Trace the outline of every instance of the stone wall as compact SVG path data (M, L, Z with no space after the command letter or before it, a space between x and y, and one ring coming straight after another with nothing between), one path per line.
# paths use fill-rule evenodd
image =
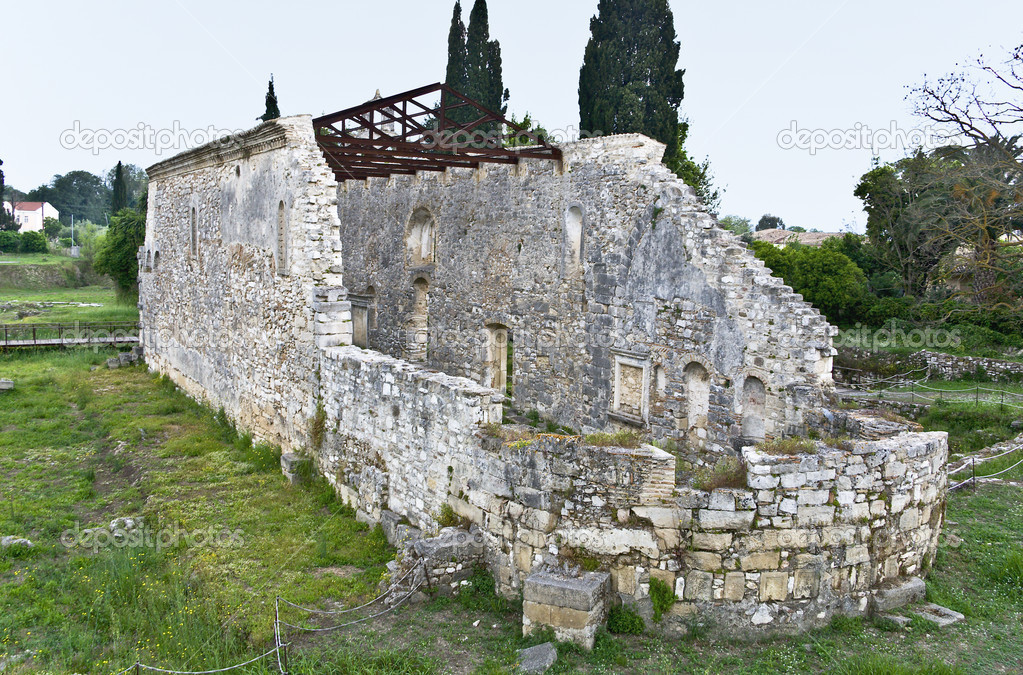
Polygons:
M951 354L922 350L906 354L875 352L849 347L842 347L843 360L848 363L876 361L884 366L885 374L894 370L896 374L913 373L904 383L908 385L910 379L919 380L925 369L927 378L951 380L974 377L980 368L992 382L1018 382L1023 380L1023 362ZM847 371L841 374L854 384L869 382L883 377L869 372L857 372Z
M530 573L558 567L567 560L609 571L617 597L650 615L649 583L655 577L674 588L679 599L664 625L671 630L696 614L729 628L798 628L827 621L834 613L863 614L873 593L906 577L923 575L933 558L943 513L947 448L945 433L902 434L874 441L841 441L841 449L819 443L812 454L772 456L749 447L743 450L748 488L701 491L676 484L675 456L647 444L634 449L588 446L580 436L544 435L504 442L488 424L500 414L499 398L482 386L356 347L328 349L324 365L327 438L318 456L320 469L366 521L386 520L388 511L426 533L436 532L445 505L485 538L487 559L504 594L517 594ZM898 431L899 425L861 415L847 423L858 428Z
M303 445L314 413L321 346L351 342L350 310L341 285L340 249L334 180L316 146L309 117L293 117L268 122L244 134L189 151L151 167L146 240L139 253L141 338L150 368L166 374L191 395L225 411L256 436L291 448Z
M366 335L363 345L486 384L503 382L505 335L512 341L511 393L519 410L533 409L567 427L589 431L626 426L718 451L742 446L742 437L757 439L801 432L801 411L818 403L831 385L831 329L822 316L770 273L734 235L719 228L686 186L659 162L665 146L640 135L625 135L564 144L564 161L523 160L519 166L489 165L480 169L342 182L337 191L345 254L344 275L356 308L356 335Z

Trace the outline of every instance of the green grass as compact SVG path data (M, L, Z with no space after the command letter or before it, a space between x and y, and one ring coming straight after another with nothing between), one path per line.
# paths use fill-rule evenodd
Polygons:
M88 370L110 354L79 351L0 355L0 372L16 380L16 388L0 397L0 464L5 490L0 506L0 532L27 537L37 545L25 555L0 560L0 657L30 649L39 652L36 660L62 671L103 672L135 662L190 669L229 665L272 644L273 597L278 594L305 605L327 598L353 601L372 595L392 553L381 532L356 521L352 512L319 489L292 488L280 475L277 450L238 435L228 424L140 368ZM102 525L119 516L143 516L154 536L160 533L171 544L160 548L64 548L60 534ZM341 574L322 570L327 567L344 568ZM202 546L203 539L228 544Z
M225 417L200 407L142 368L89 371L108 355L90 350L0 355L0 374L16 379L16 389L0 396L0 533L29 537L37 547L0 556L0 657L35 649L38 657L19 672L111 673L136 661L181 669L223 667L260 654L272 644L272 601L278 593L301 604L323 607L328 598L346 606L373 595L392 554L380 531L359 524L323 481L293 488L279 475L276 450L237 433ZM804 634L739 642L698 624L687 638L601 632L592 653L562 644L553 673L659 673L762 675L778 673L825 673L919 675L1011 672L1023 659L1023 492L1007 485L953 493L948 503L946 532L962 539L955 548L942 544L928 580L928 599L967 614L967 621L943 630L917 618L906 629L889 622L839 618L827 627ZM478 568L459 599L441 597L338 632L296 639L290 655L293 673L513 673L518 649L551 639L549 634L521 637L521 602L496 598L493 578ZM113 517L142 515L152 531L174 525L192 534L212 527L241 534L239 546L196 546L187 542L154 548L67 549L59 543L62 531L108 523ZM308 621L309 616L295 610L285 620ZM641 623L631 620L625 633L635 632Z
M949 448L951 454L970 454L989 446L1016 437L1020 431L1010 428L1012 422L1023 417L1023 411L1008 407L1002 407L995 403L983 404L975 404L971 402L950 402L942 401L932 404L927 413L916 420L928 431L947 431L949 435Z
M36 290L4 288L0 290L0 324L58 323L122 321L138 321L137 304L125 304L117 301L113 287L88 286L79 288L49 288ZM41 303L68 303L97 304L100 307L83 307L67 305L45 306ZM19 319L19 312L34 314Z
M52 253L41 254L37 253L28 254L24 253L3 253L0 257L0 265L41 265L60 264L74 261L75 259L68 256L57 255Z

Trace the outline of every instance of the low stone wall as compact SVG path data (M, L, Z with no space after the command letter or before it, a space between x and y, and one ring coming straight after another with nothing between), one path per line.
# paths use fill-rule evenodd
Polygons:
M980 368L992 382L1017 382L1023 380L1023 362L1010 361L998 359L958 355L922 350L908 354L900 354L876 352L842 346L839 350L841 356L840 361L847 363L877 359L892 371L899 374L914 371L926 370L928 379L940 379L951 380L975 376ZM851 379L854 384L864 380L863 376L837 369L836 380ZM918 380L924 373L916 373L903 383L908 385L909 380ZM878 379L889 375L880 375L872 376L866 373L866 380Z
M911 355L915 360L928 368L930 379L957 379L976 375L980 368L994 382L1001 382L1005 381L1016 382L1023 380L1023 362L1008 361L997 359L954 355L936 352L924 351Z
M404 519L427 534L438 531L445 505L485 541L485 558L505 595L518 594L528 576L544 570L594 568L610 573L616 597L651 617L650 584L655 577L674 589L678 600L660 627L680 631L696 615L738 632L754 628L797 629L827 621L835 613L864 614L875 591L926 571L934 554L943 513L947 446L945 433L905 433L878 440L843 441L838 449L819 443L812 454L773 456L745 447L746 488L705 491L676 486L675 456L649 445L632 449L587 446L581 437L546 435L511 442L490 436L502 411L493 390L356 347L326 349L321 376L327 431L318 467L367 521ZM883 420L848 415L849 426L876 437L900 428Z

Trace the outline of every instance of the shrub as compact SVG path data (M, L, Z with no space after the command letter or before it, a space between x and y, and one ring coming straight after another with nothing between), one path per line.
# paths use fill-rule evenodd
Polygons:
M0 252L9 253L20 251L20 241L21 237L18 232L8 231L0 231Z
M650 595L653 606L654 613L653 617L655 622L660 622L664 614L676 603L676 597L673 589L665 582L653 576L650 581Z
M23 253L46 253L48 249L46 238L41 232L26 232L21 235L20 242L20 251Z
M747 485L746 468L742 461L735 457L727 456L718 460L713 467L701 467L694 473L693 484L697 489L708 491L720 488L745 488Z

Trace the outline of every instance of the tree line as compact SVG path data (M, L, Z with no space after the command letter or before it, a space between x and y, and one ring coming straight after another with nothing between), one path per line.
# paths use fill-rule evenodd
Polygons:
M859 180L853 193L862 201L867 217L866 236L849 235L827 241L818 249L790 245L780 249L764 242L752 242L754 251L768 266L837 325L945 325L958 327L964 337L964 348L985 351L1023 350L1023 69L1023 45L995 57L980 56L948 75L913 87L910 94L918 115L945 130L944 143L935 148L917 148L906 157L886 164L875 163Z

